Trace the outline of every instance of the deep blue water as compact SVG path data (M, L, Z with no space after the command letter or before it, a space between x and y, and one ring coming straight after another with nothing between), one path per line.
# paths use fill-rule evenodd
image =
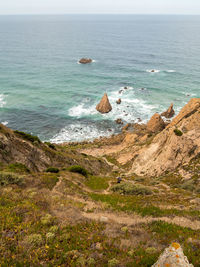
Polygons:
M137 122L138 117L145 121L154 113L164 111L173 101L176 112L192 97L200 97L200 16L170 16L110 15L62 15L58 16L0 16L0 121L5 123L9 127L37 135L43 140L50 140L58 142L98 137L120 131L114 120L120 118L128 122ZM105 92L108 93L113 109L109 114L101 115L94 108ZM89 65L81 65L76 62L83 57L91 57L95 61ZM116 105L115 102L120 96L122 100L122 105ZM129 89L119 94L119 90L127 85ZM153 69L158 72L153 73L147 72Z

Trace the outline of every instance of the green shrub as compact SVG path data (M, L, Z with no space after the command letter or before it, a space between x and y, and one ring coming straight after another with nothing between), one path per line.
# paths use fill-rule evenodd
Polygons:
M0 186L5 186L10 184L23 185L23 178L12 173L2 172L0 172Z
M40 219L42 220L40 220L43 225L51 225L53 223L53 219L52 215L48 214L47 214Z
M30 134L20 131L17 130L13 132L20 137L33 143L36 142L41 143L40 139L36 136L34 136Z
M46 145L52 149L56 150L56 149L55 145L49 142L45 142Z
M41 183L47 188L51 190L53 189L56 184L59 180L60 179L56 176L58 176L57 174L47 173L43 173L40 177Z
M183 134L183 132L178 129L174 129L174 133L178 136L182 136Z
M108 182L108 178L93 176L89 176L87 180L85 181L85 185L89 187L90 189L95 190L104 190L108 188L109 186Z
M70 167L69 166L69 171L72 172L81 174L86 177L88 176L88 171L84 168L78 165L74 165Z
M137 184L125 183L120 183L122 184L117 184L113 186L112 186L111 190L114 192L117 192L121 194L128 195L151 195L152 193L152 191L148 188Z
M12 163L14 164L9 164L6 169L10 172L23 173L30 173L30 171L24 164L18 163Z
M116 259L114 258L108 261L108 266L110 267L114 267L118 265L119 263L120 262Z
M59 169L54 167L50 167L46 169L46 172L54 173L58 173L59 171Z

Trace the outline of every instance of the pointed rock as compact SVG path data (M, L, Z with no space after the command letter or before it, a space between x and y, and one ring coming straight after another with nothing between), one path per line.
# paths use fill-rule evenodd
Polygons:
M101 113L107 113L111 111L112 109L112 107L109 101L107 94L105 93L100 102L96 107L96 110L100 112Z
M166 111L161 114L161 116L163 116L167 118L172 118L174 116L175 112L173 108L173 102L168 109Z
M161 131L165 128L165 124L163 120L159 114L157 113L155 113L151 118L147 124L147 130L151 132L157 132Z
M161 255L158 260L152 267L163 267L167 266L174 267L195 267L191 264L190 264L186 256L185 256L181 247L178 243L172 243L169 248L166 248L164 252Z

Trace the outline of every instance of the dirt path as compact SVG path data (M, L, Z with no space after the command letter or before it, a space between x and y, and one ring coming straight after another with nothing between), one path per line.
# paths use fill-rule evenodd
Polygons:
M169 223L173 223L180 226L190 228L194 230L199 230L200 228L200 221L195 220L191 220L183 217L177 217L177 216L172 219L173 218L163 217L154 218L152 217L142 217L138 215L135 215L129 216L125 214L109 213L104 212L94 213L85 213L85 212L81 214L88 219L99 221L104 221L110 223L115 223L124 225L129 226L134 226L143 223L147 224L156 221L161 221Z

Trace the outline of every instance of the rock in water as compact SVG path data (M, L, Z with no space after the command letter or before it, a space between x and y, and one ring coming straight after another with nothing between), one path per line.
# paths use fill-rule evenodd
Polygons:
M169 248L165 249L165 250L161 255L158 260L152 267L163 267L167 266L174 267L193 267L193 265L189 263L189 262L186 256L185 256L181 247L178 243L172 243Z
M147 125L147 129L151 132L157 132L161 131L165 128L165 124L163 120L159 114L157 113L155 113L148 122Z
M107 113L111 111L112 109L112 107L109 101L107 94L105 93L100 102L96 107L96 110L100 112L101 113Z
M92 59L88 58L81 58L79 61L79 63L84 64L92 63Z
M166 111L161 114L161 116L163 116L167 118L172 118L174 116L175 112L173 108L173 102L168 109Z
M123 123L122 119L119 118L114 121L118 124L123 124Z
M117 104L121 104L121 98L119 98L116 102Z

